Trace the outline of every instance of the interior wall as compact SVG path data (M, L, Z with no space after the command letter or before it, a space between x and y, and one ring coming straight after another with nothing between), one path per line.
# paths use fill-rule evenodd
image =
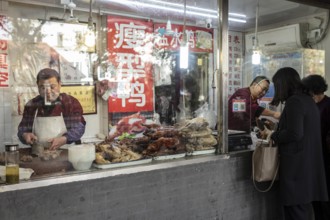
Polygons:
M324 12L323 13L319 13L312 16L309 16L297 18L280 23L275 23L272 25L258 27L258 31L261 31L275 28L286 25L301 23L308 23L309 25L309 30L313 30L319 28L321 22L319 18L323 19L324 22L321 26L322 29L326 29L326 28L330 29L330 24L327 28L326 26L326 22L328 18L328 13ZM325 77L328 83L330 83L330 71L329 73L330 67L330 37L329 35L330 33L328 29L326 36L322 41L315 45L312 45L312 49L324 50L325 52ZM251 78L247 79L245 78L244 84L247 85L251 82ZM247 33L254 33L255 29L251 29L246 32ZM330 96L330 89L325 93ZM249 74L245 74L245 76L247 75ZM248 69L247 72L249 71Z

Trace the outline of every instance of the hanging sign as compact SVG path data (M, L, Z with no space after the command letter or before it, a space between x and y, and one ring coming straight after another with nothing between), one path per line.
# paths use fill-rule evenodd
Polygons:
M241 32L237 32L229 31L228 37L229 51L229 62L228 83L228 95L229 97L236 91L241 88L242 88L242 71L243 49L243 43L242 39L243 35Z
M113 74L108 81L110 81L117 85L114 93L108 99L108 112L128 112L149 111L153 111L154 101L153 89L152 66L150 60L153 44L153 22L120 17L108 16L107 21L108 32L107 37L107 47L109 54L109 60Z
M0 16L0 87L9 87L9 70L8 51L8 34L9 36L8 29L8 22L7 17L3 16Z
M178 51L183 40L183 25L176 25L172 24L170 29L168 29L167 24L163 23L155 23L154 26L155 34L159 36L155 40L155 46L159 48L163 48L167 50L174 51ZM189 51L194 52L207 52L209 53L213 51L213 30L205 28L189 26L186 26L185 30L187 38L187 42L189 43Z

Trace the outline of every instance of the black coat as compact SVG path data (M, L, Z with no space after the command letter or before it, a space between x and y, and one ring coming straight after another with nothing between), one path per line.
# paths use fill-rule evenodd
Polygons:
M324 201L328 200L323 161L322 152L321 131L319 111L314 101L310 96L303 94L299 94L289 97L285 104L279 123L279 129L272 134L272 139L279 145L280 159L280 172L279 176L281 197L283 205L289 205L306 204L315 201Z

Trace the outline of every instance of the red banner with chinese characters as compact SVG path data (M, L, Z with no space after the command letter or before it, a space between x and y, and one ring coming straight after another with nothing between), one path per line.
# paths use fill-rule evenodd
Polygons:
M148 21L112 16L107 16L107 23L108 30L107 37L107 47L109 54L109 60L114 69L115 75L113 76L114 80L117 85L115 95L110 96L108 100L108 110L110 113L123 112L153 111L154 104L152 66L151 60L153 43L153 23Z
M167 50L174 51L178 51L183 40L183 25L179 25L171 24L171 30L167 30L166 27L167 25L164 23L155 23L154 28L155 34L159 37L155 39L155 46L159 48L163 48ZM209 53L213 51L213 33L212 29L202 28L200 27L186 26L187 41L189 44L189 50L192 52L207 52Z
M0 87L9 87L9 73L8 54L8 32L7 28L8 24L8 20L7 17L3 16L0 16L0 62Z

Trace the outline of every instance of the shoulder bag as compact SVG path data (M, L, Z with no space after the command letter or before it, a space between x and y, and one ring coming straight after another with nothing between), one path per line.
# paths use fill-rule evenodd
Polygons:
M269 139L266 143L266 141L259 141L256 145L256 147L253 153L252 160L252 176L254 185L256 189L260 192L268 192L271 188L278 177L279 161L278 148L277 146L273 146L273 141ZM265 189L261 189L258 187L256 182L265 182L267 181L271 181L269 186Z

